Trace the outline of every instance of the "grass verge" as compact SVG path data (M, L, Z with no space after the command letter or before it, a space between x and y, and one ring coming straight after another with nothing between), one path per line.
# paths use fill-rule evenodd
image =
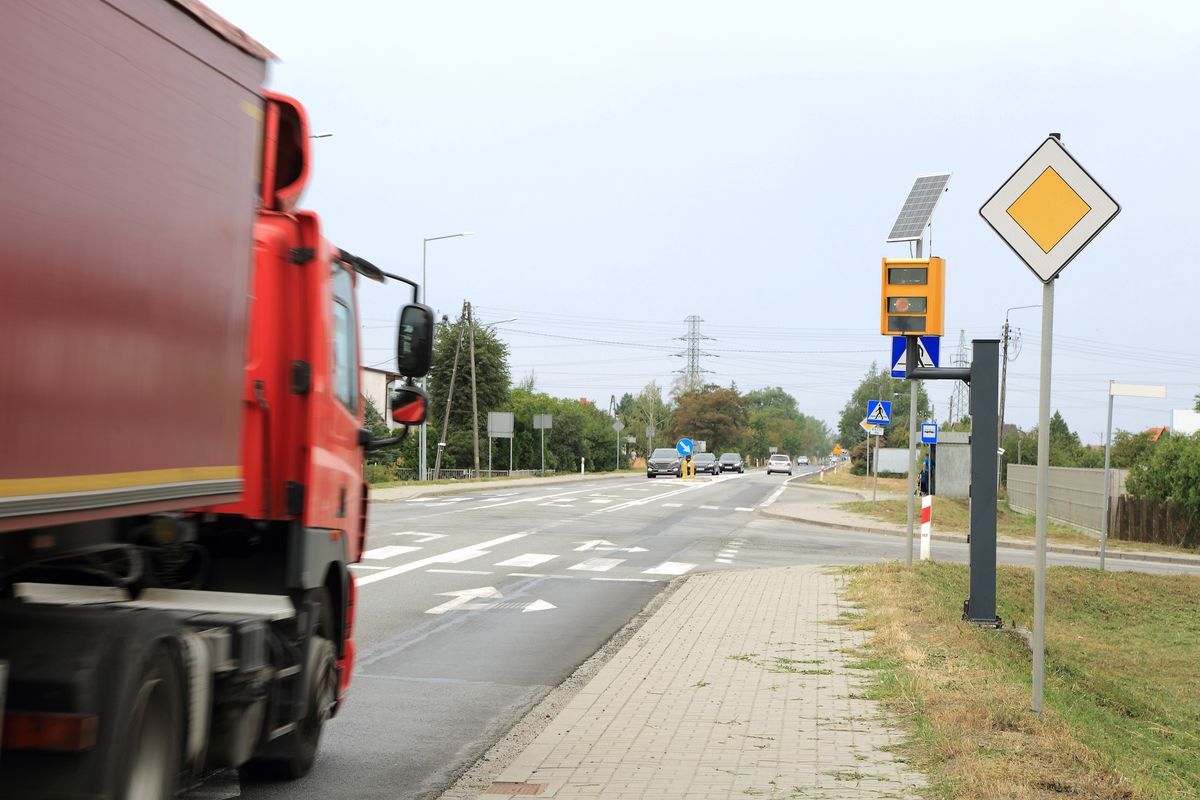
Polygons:
M964 498L950 498L934 496L932 509L933 531L938 532L966 533L969 529L969 501ZM839 509L898 525L905 525L907 521L907 506L904 500L880 500L873 505L868 501L855 501L839 504ZM1032 541L1035 535L1035 516L1011 510L1006 501L997 506L997 535L1002 538ZM1047 532L1048 540L1059 544L1098 548L1098 538L1050 520ZM1110 538L1108 548L1144 552L1161 552L1166 551L1196 555L1196 549L1174 547L1160 544L1125 541ZM919 515L921 507L917 504L915 513Z
M841 464L837 470L826 470L823 480L819 477L814 477L809 480L810 485L819 486L823 483L831 486L849 488L864 492L871 493L874 478L870 476L851 475L849 464ZM886 493L907 493L908 489L907 477L899 478L879 477L877 490Z
M1025 639L1010 627L1000 631L978 629L960 621L962 604L968 592L966 567L923 562L909 569L895 563L849 568L848 596L862 605L866 614L847 623L875 632L860 668L873 670L870 693L901 719L910 734L903 754L931 778L931 797L971 800L1078 797L1099 800L1179 800L1200 797L1200 698L1196 674L1200 653L1200 578L1062 568L1049 570L1047 600L1045 714L1040 720L1030 712L1030 654ZM1032 571L1002 567L998 574L998 611L1008 624L1031 627Z

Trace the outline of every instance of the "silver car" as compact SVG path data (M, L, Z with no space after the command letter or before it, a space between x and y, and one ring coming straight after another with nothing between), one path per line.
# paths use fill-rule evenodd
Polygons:
M776 472L785 473L789 476L793 474L792 461L789 455L783 454L772 454L767 463L767 474L770 475Z

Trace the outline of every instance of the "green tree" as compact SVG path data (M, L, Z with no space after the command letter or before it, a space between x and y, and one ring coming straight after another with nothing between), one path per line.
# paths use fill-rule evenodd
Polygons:
M705 441L710 452L732 448L743 437L747 421L746 408L742 397L734 387L724 388L709 384L696 391L684 393L678 396L672 420L672 434L675 439L686 436L701 441Z
M627 430L622 432L635 438L634 446L638 453L648 454L650 447L660 447L669 445L670 427L672 408L664 399L662 390L656 382L652 381L626 403L623 397L619 412ZM656 432L652 443L646 436L646 426L653 426Z
M455 322L439 324L435 341L433 362L429 378L430 411L429 418L431 429L428 434L430 466L434 461L436 443L442 439L434 437L434 429L442 427L455 354L461 337L461 348L458 353L458 365L442 463L443 468L470 468L473 464L473 444L471 434L472 415L469 334L470 329L465 320L461 319ZM511 384L507 346L490 328L474 323L478 418L481 460L481 467L486 459L486 430L487 412L505 410Z
M1200 412L1200 393L1197 393L1194 397L1194 411Z
M907 380L890 378L890 369L880 367L874 361L868 371L845 404L839 418L837 438L842 447L850 451L856 443L865 440L867 435L860 425L866 414L867 402L871 400L892 401L891 425L885 430L883 447L906 447L908 443L908 428L910 393L910 385ZM918 386L917 415L918 423L932 416L928 395L922 385Z
M1200 433L1187 436L1175 435L1164 437L1156 444L1149 459L1135 465L1127 478L1127 489L1131 494L1160 502L1169 502L1179 505L1187 516L1191 528L1195 530L1200 523Z
M770 447L774 446L791 455L823 456L831 450L830 432L824 422L799 411L796 399L780 387L770 387L746 393L745 400L748 417L747 431L740 448L744 454L761 459L768 457Z
M1111 447L1111 465L1115 468L1129 469L1141 463L1147 462L1153 452L1155 444L1149 432L1134 433L1120 429L1114 434Z

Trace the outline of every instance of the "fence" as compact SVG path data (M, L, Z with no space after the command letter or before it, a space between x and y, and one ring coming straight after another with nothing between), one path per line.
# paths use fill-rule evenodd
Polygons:
M1099 534L1103 503L1104 473L1102 469L1051 467L1049 471L1049 518L1089 533ZM1036 506L1036 466L1009 463L1006 484L1010 507L1020 512L1033 514ZM1110 474L1110 501L1124 494L1127 470L1111 469Z
M1123 495L1117 498L1110 521L1110 538L1129 541L1148 542L1183 547L1200 547L1200 529L1190 525L1186 514L1178 505L1152 501L1127 495Z

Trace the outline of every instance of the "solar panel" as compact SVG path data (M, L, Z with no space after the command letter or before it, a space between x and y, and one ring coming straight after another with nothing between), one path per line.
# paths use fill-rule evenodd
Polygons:
M925 228L928 225L939 198L945 190L952 173L933 174L918 176L896 219L893 227L886 240L888 242L912 241L921 239Z

